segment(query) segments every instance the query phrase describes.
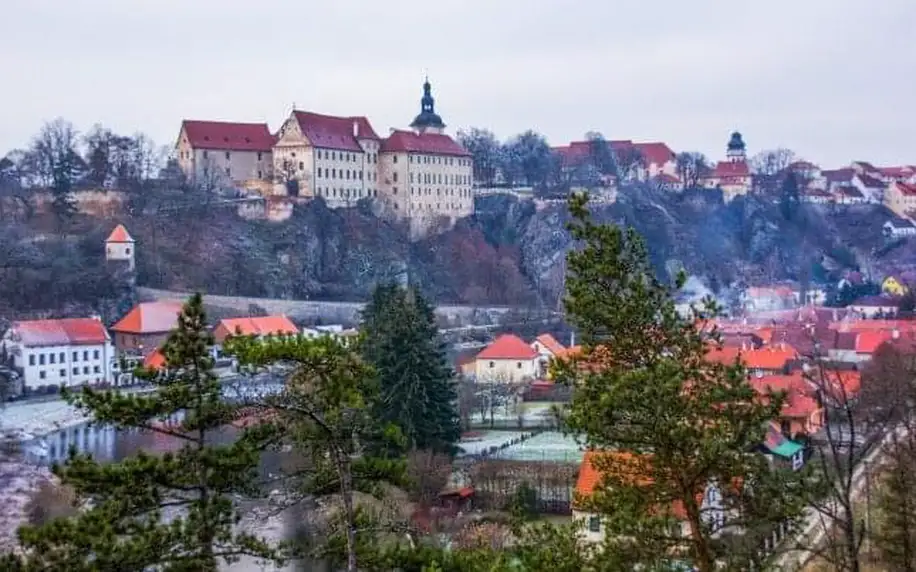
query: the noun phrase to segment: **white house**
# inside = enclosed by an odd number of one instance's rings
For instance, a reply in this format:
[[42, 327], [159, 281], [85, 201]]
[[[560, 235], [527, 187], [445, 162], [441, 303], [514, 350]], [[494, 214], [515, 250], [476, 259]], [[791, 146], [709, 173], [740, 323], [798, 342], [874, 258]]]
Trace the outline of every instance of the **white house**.
[[[644, 457], [635, 456], [625, 453], [588, 451], [585, 455], [578, 474], [572, 513], [573, 523], [581, 523], [585, 541], [600, 543], [604, 540], [606, 532], [606, 524], [599, 515], [588, 511], [583, 504], [601, 484], [603, 474], [594, 466], [594, 460], [600, 455], [609, 463], [611, 471], [619, 467], [621, 474], [640, 481], [632, 484], [639, 487], [651, 487], [650, 467], [646, 465], [650, 460], [648, 456]], [[696, 498], [700, 505], [701, 517], [717, 536], [726, 526], [726, 512], [720, 489], [714, 483], [710, 483]], [[686, 537], [691, 533], [686, 518], [686, 511], [682, 503], [675, 501], [668, 507], [660, 507], [677, 523], [674, 533]], [[639, 477], [644, 473], [645, 477]]]
[[916, 225], [909, 220], [899, 217], [895, 217], [883, 224], [883, 231], [885, 235], [896, 238], [899, 237], [916, 235]]
[[1, 342], [14, 367], [22, 373], [24, 389], [34, 389], [43, 386], [77, 386], [85, 384], [110, 383], [115, 379], [113, 374], [116, 369], [115, 354], [109, 334], [99, 318], [79, 318], [73, 319], [23, 321], [14, 322], [5, 334]]
[[538, 376], [540, 368], [540, 356], [538, 352], [520, 338], [511, 334], [505, 334], [498, 337], [475, 357], [475, 374], [478, 382], [487, 383], [518, 383], [534, 379]]
[[566, 348], [555, 339], [550, 333], [540, 335], [529, 345], [539, 354], [539, 372], [542, 376], [546, 374], [548, 366], [550, 360], [558, 357], [565, 353]]

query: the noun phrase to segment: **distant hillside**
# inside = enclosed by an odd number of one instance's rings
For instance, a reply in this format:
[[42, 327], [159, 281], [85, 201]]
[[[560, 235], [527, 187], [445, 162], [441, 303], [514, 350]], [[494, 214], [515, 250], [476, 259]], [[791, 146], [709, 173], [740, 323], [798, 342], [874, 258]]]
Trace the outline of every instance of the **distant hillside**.
[[[149, 287], [179, 290], [199, 289], [216, 294], [296, 299], [363, 300], [378, 281], [411, 279], [440, 302], [557, 306], [562, 295], [566, 252], [573, 246], [565, 227], [569, 215], [561, 203], [541, 203], [504, 196], [478, 198], [476, 216], [444, 234], [412, 244], [405, 229], [377, 218], [367, 209], [329, 210], [320, 200], [296, 207], [292, 218], [281, 223], [244, 220], [227, 207], [189, 214], [175, 213], [106, 219], [83, 217], [69, 238], [41, 234], [27, 223], [8, 225], [0, 234], [0, 257], [4, 257], [2, 289], [7, 314], [68, 307], [72, 312], [95, 308], [97, 298], [125, 300], [103, 261], [102, 240], [116, 222], [124, 222], [137, 241], [138, 283]], [[786, 280], [834, 281], [845, 268], [860, 267], [878, 274], [916, 266], [916, 242], [885, 243], [880, 226], [892, 216], [884, 207], [803, 205], [786, 221], [777, 205], [742, 196], [725, 206], [716, 192], [672, 194], [641, 189], [623, 190], [615, 204], [594, 206], [593, 215], [600, 221], [632, 225], [646, 237], [658, 274], [665, 276], [682, 267], [717, 292], [734, 285]]]

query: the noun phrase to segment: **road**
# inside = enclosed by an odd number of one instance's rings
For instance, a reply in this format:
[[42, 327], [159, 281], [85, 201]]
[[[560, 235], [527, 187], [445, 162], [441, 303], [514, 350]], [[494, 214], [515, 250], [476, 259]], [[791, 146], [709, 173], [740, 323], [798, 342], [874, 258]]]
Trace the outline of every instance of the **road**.
[[[889, 431], [885, 436], [865, 457], [853, 473], [853, 495], [856, 499], [863, 493], [867, 480], [866, 476], [869, 468], [880, 464], [880, 458], [884, 452], [886, 446], [892, 443], [894, 437], [901, 438], [906, 434], [906, 427], [899, 426], [892, 431]], [[827, 532], [821, 518], [821, 514], [813, 508], [807, 508], [802, 523], [798, 533], [784, 541], [785, 546], [800, 546], [813, 547], [820, 546], [823, 542]], [[792, 550], [782, 554], [774, 563], [773, 570], [800, 570], [812, 560], [814, 556], [809, 550]]]

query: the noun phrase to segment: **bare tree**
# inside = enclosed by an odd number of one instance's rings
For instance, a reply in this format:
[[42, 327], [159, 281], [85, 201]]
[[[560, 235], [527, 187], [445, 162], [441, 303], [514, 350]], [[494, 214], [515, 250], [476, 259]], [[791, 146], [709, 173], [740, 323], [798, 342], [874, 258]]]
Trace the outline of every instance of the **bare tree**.
[[430, 451], [415, 450], [408, 453], [407, 464], [407, 474], [409, 482], [409, 492], [412, 500], [418, 504], [421, 508], [428, 509], [434, 506], [443, 490], [447, 485], [452, 472], [452, 465], [450, 456]]
[[[813, 386], [819, 401], [826, 407], [826, 419], [823, 430], [811, 440], [815, 450], [814, 462], [820, 484], [810, 505], [817, 513], [819, 534], [823, 540], [819, 545], [805, 547], [839, 571], [859, 572], [862, 568], [863, 545], [869, 532], [871, 469], [868, 464], [872, 454], [895, 428], [901, 412], [891, 395], [880, 393], [879, 384], [885, 384], [886, 380], [878, 381], [873, 372], [867, 372], [861, 377], [861, 389], [857, 372], [831, 370], [821, 361], [805, 376]], [[876, 367], [885, 368], [880, 363]]]
[[44, 125], [34, 140], [31, 147], [27, 153], [28, 161], [42, 185], [50, 189], [52, 197], [51, 207], [61, 230], [77, 211], [72, 192], [81, 181], [87, 170], [85, 163], [77, 151], [78, 133], [71, 123], [59, 118]]
[[697, 152], [682, 152], [677, 155], [676, 159], [676, 163], [678, 175], [685, 189], [698, 187], [702, 179], [709, 174], [710, 168], [709, 163], [704, 154]]
[[782, 176], [788, 168], [796, 159], [795, 153], [789, 149], [779, 148], [775, 149], [762, 151], [750, 159], [751, 170], [754, 176], [754, 192], [769, 194], [778, 192]]

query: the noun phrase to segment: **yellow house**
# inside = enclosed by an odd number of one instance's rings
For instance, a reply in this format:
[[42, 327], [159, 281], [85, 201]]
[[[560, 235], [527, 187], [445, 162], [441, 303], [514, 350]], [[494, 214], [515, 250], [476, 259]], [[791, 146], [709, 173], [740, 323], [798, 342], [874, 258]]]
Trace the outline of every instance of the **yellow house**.
[[887, 276], [882, 283], [882, 292], [889, 295], [896, 296], [904, 296], [908, 291], [908, 287], [900, 280], [893, 276]]
[[904, 217], [908, 217], [910, 212], [916, 210], [916, 185], [907, 184], [899, 181], [895, 181], [889, 185], [884, 195], [884, 205], [898, 215]]

